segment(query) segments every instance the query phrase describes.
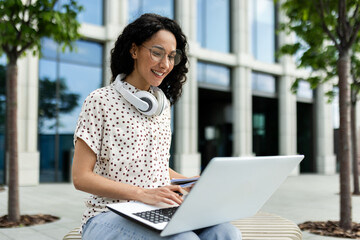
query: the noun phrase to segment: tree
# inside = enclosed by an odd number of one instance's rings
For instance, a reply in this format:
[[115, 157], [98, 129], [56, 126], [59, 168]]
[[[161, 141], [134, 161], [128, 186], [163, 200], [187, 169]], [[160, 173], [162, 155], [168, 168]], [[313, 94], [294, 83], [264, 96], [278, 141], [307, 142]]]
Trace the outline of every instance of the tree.
[[[290, 21], [283, 25], [281, 30], [294, 32], [301, 40], [305, 44], [298, 43], [291, 46], [286, 46], [288, 52], [296, 53], [301, 47], [305, 45], [306, 49], [301, 58], [300, 66], [311, 66], [313, 70], [318, 70], [335, 73], [330, 69], [333, 65], [329, 62], [335, 57], [336, 61], [336, 74], [338, 78], [339, 96], [340, 130], [339, 129], [340, 143], [340, 149], [339, 153], [340, 165], [340, 226], [347, 230], [351, 228], [352, 223], [350, 181], [350, 159], [351, 155], [350, 146], [350, 108], [351, 104], [350, 91], [350, 63], [351, 51], [358, 38], [360, 26], [359, 6], [360, 2], [356, 0], [319, 0], [315, 1], [287, 0], [282, 5], [282, 9]], [[316, 76], [307, 79], [314, 87], [328, 80], [332, 77], [327, 75], [324, 79]], [[328, 59], [323, 57], [328, 55]]]
[[41, 48], [40, 43], [41, 38], [48, 37], [63, 45], [63, 49], [68, 46], [72, 51], [72, 42], [76, 40], [80, 37], [78, 30], [80, 25], [76, 19], [77, 15], [82, 9], [75, 0], [67, 0], [65, 4], [59, 5], [57, 0], [23, 0], [0, 0], [0, 54], [5, 53], [7, 57], [6, 78], [6, 116], [7, 120], [6, 143], [9, 162], [9, 179], [8, 186], [9, 190], [8, 201], [8, 220], [16, 222], [20, 220], [18, 185], [18, 157], [17, 134], [17, 75], [18, 71], [17, 62], [20, 57], [24, 56], [25, 52], [29, 50], [33, 50], [33, 54], [38, 54]]
[[360, 52], [360, 48], [359, 44], [356, 44], [353, 49], [353, 54], [351, 60], [351, 73], [353, 81], [351, 91], [351, 131], [352, 141], [353, 175], [353, 184], [354, 188], [353, 195], [360, 195], [359, 185], [358, 158], [358, 147], [357, 145], [358, 143], [356, 125], [356, 105], [358, 97], [360, 90], [360, 62], [356, 55]]
[[[55, 81], [51, 81], [50, 79], [45, 77], [39, 81], [39, 121], [38, 119], [39, 130], [43, 126], [43, 122], [47, 119], [56, 119], [59, 113], [68, 113], [70, 112], [79, 105], [78, 100], [80, 96], [79, 94], [69, 92], [66, 84], [64, 79], [59, 79], [59, 84]], [[59, 99], [56, 99], [57, 93], [56, 95], [57, 90], [59, 93]], [[50, 128], [54, 128], [56, 124], [52, 125], [54, 126], [50, 126]], [[58, 84], [58, 90], [56, 89]]]

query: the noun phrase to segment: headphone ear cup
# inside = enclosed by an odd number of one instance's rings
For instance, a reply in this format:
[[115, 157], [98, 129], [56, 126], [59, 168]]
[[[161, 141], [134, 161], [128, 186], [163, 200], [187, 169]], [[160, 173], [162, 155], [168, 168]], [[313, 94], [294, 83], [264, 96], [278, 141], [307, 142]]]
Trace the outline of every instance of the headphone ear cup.
[[140, 92], [136, 92], [134, 95], [143, 101], [147, 102], [149, 106], [149, 108], [145, 110], [140, 110], [142, 109], [137, 108], [137, 110], [145, 115], [150, 116], [154, 115], [157, 112], [159, 104], [155, 96], [148, 92], [144, 91], [138, 91]]
[[158, 103], [157, 112], [156, 110], [155, 115], [160, 116], [164, 110], [166, 105], [166, 100], [164, 99], [166, 99], [165, 95], [161, 89], [160, 88], [156, 88], [154, 91], [154, 95], [156, 98]]

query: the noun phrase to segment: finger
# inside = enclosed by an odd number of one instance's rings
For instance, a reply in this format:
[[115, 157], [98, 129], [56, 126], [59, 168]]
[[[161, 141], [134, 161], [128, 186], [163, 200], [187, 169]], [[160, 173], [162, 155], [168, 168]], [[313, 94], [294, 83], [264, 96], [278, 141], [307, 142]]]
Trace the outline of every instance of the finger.
[[183, 200], [181, 196], [182, 196], [182, 193], [179, 191], [170, 191], [170, 194], [169, 192], [168, 198], [172, 200], [174, 202], [178, 204], [181, 204]]
[[167, 188], [174, 192], [176, 191], [181, 192], [182, 188], [180, 185], [170, 185], [166, 187], [169, 187]]

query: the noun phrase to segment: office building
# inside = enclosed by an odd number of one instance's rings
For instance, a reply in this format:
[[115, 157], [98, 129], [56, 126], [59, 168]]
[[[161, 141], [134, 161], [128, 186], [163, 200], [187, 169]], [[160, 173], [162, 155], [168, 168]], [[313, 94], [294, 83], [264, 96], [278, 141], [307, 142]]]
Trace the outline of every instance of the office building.
[[[189, 46], [189, 71], [181, 100], [172, 108], [172, 121], [173, 139], [170, 166], [189, 176], [198, 174], [213, 156], [231, 156], [304, 154], [305, 158], [293, 174], [310, 173], [331, 174], [337, 172], [337, 165], [334, 145], [338, 123], [336, 103], [329, 104], [324, 93], [333, 88], [331, 84], [322, 85], [313, 91], [307, 82], [300, 82], [296, 95], [289, 90], [297, 77], [307, 75], [306, 70], [296, 70], [295, 57], [288, 56], [277, 58], [276, 51], [282, 44], [294, 41], [294, 37], [276, 32], [277, 23], [285, 19], [271, 0], [80, 0], [85, 10], [79, 16], [83, 38], [75, 43], [77, 51], [63, 53], [58, 45], [50, 39], [42, 39], [42, 56], [38, 57], [28, 54], [18, 62], [18, 119], [19, 171], [20, 185], [32, 185], [44, 182], [69, 182], [73, 148], [73, 134], [82, 103], [89, 93], [99, 87], [108, 85], [111, 76], [109, 68], [110, 51], [116, 39], [126, 25], [144, 12], [154, 12], [177, 20], [188, 38]], [[4, 91], [0, 91], [0, 183], [5, 183], [5, 156]], [[6, 59], [4, 55], [0, 59], [0, 65], [6, 65]]]

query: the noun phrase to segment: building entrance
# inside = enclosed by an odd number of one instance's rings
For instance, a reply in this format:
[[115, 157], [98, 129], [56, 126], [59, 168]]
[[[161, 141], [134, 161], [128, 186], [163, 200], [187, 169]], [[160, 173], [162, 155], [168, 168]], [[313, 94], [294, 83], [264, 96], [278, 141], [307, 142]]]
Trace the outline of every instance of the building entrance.
[[199, 109], [198, 126], [199, 131], [198, 136], [198, 147], [201, 154], [201, 171], [205, 168], [208, 163], [213, 157], [226, 156], [232, 156], [232, 104], [231, 106], [232, 98], [230, 92], [226, 92], [199, 88], [199, 101], [198, 105]]
[[306, 156], [300, 164], [300, 173], [316, 173], [316, 165], [314, 159], [314, 144], [313, 125], [314, 127], [313, 120], [313, 105], [309, 103], [304, 103], [298, 102], [297, 105], [297, 152]]
[[254, 96], [252, 105], [253, 107], [253, 152], [258, 156], [263, 156], [278, 155], [279, 149], [279, 143], [278, 118], [278, 106], [277, 99], [261, 97]]

